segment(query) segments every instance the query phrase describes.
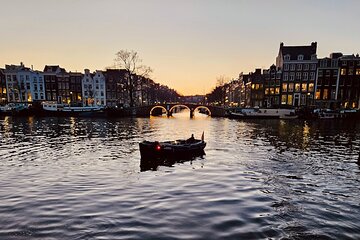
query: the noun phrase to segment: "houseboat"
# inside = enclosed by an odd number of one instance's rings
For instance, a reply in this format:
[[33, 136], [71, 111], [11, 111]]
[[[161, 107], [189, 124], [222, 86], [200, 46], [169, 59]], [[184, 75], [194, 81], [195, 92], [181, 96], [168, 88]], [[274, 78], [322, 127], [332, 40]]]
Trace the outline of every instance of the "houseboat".
[[242, 108], [240, 109], [235, 109], [228, 114], [229, 118], [240, 119], [262, 119], [266, 118], [271, 119], [293, 119], [298, 117], [298, 116], [295, 111], [295, 109], [282, 109], [260, 108]]

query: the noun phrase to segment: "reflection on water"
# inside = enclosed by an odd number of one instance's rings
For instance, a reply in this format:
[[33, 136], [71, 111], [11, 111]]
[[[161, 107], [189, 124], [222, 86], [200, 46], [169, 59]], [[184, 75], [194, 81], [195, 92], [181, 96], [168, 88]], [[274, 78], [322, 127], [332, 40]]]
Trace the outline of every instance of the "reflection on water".
[[[359, 124], [354, 121], [327, 121], [307, 122], [299, 120], [254, 120], [242, 121], [208, 117], [197, 113], [193, 119], [189, 118], [188, 112], [174, 114], [171, 118], [163, 117], [110, 119], [64, 118], [18, 118], [0, 117], [0, 239], [262, 239], [360, 239], [360, 208], [359, 191], [360, 171], [357, 161], [359, 154]], [[204, 130], [206, 143], [206, 155], [191, 160], [155, 166], [154, 171], [142, 171], [138, 143], [144, 140], [170, 140], [187, 138], [193, 133], [198, 139]]]

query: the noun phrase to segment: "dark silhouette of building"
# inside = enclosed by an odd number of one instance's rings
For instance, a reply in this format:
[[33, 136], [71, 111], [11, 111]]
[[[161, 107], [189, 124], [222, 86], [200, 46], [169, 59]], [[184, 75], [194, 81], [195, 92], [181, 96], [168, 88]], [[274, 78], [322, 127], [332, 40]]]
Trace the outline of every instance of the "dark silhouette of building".
[[280, 105], [281, 93], [281, 86], [282, 70], [277, 68], [275, 65], [271, 65], [269, 69], [263, 71], [264, 79], [264, 107], [279, 107]]
[[71, 103], [70, 92], [70, 80], [69, 75], [64, 68], [61, 68], [57, 65], [53, 66], [49, 65], [46, 65], [43, 72], [44, 76], [45, 84], [46, 100], [49, 101], [56, 101], [59, 103]]
[[6, 104], [7, 102], [7, 95], [6, 80], [5, 76], [4, 69], [0, 69], [0, 104]]

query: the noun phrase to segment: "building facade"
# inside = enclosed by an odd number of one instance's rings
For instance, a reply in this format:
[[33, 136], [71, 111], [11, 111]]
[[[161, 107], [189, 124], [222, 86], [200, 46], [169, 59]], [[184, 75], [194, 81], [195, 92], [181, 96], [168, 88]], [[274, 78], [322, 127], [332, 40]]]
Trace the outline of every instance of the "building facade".
[[42, 72], [36, 71], [26, 67], [22, 63], [19, 65], [6, 65], [4, 73], [5, 73], [6, 83], [7, 101], [10, 102], [25, 103], [29, 103], [39, 101], [44, 101], [45, 99], [44, 77]]
[[318, 67], [315, 88], [315, 107], [320, 108], [335, 109], [340, 107], [340, 101], [338, 100], [339, 80], [340, 73], [339, 64], [340, 57], [342, 57], [342, 53], [333, 53], [328, 57], [319, 59], [319, 63]]
[[69, 76], [70, 84], [69, 88], [70, 92], [70, 104], [72, 105], [76, 105], [80, 106], [83, 104], [82, 97], [82, 84], [83, 74], [78, 72], [69, 72]]
[[317, 66], [318, 62], [316, 53], [317, 47], [317, 42], [313, 42], [308, 46], [285, 46], [281, 43], [278, 55], [276, 59], [276, 67], [282, 70], [281, 93], [281, 105], [295, 107], [300, 107], [309, 106], [313, 104]]
[[281, 88], [282, 70], [277, 68], [274, 64], [270, 68], [263, 71], [264, 79], [264, 107], [275, 108], [273, 107], [278, 107], [280, 106], [281, 94]]
[[43, 72], [44, 76], [45, 83], [46, 99], [48, 101], [56, 101], [59, 103], [65, 103], [70, 104], [71, 102], [70, 91], [70, 78], [69, 73], [67, 73], [65, 69], [60, 67], [57, 65], [53, 66], [49, 65], [46, 65]]
[[360, 58], [358, 54], [356, 55], [348, 55], [342, 56], [339, 60], [340, 73], [339, 80], [339, 84], [338, 88], [337, 97], [339, 101], [340, 108], [359, 108], [360, 94]]
[[88, 106], [98, 105], [99, 106], [105, 106], [106, 104], [106, 82], [105, 77], [102, 71], [95, 71], [94, 73], [90, 73], [90, 69], [85, 69], [85, 73], [82, 80], [82, 88], [83, 94], [82, 92], [83, 100], [83, 105]]
[[106, 79], [105, 83], [106, 93], [105, 92], [106, 98], [106, 105], [110, 107], [126, 107], [130, 106], [130, 100], [128, 92], [128, 89], [127, 74], [126, 70], [120, 69], [108, 69], [103, 73]]
[[7, 103], [7, 93], [6, 82], [5, 71], [4, 69], [0, 69], [0, 105], [3, 105]]

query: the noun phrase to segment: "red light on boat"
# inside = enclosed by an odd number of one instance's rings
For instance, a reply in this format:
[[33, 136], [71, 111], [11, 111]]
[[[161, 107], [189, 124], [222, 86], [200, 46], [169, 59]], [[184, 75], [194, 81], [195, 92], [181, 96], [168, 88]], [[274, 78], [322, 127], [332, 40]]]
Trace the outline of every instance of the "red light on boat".
[[160, 151], [161, 150], [161, 146], [159, 145], [157, 145], [156, 148], [156, 150]]

